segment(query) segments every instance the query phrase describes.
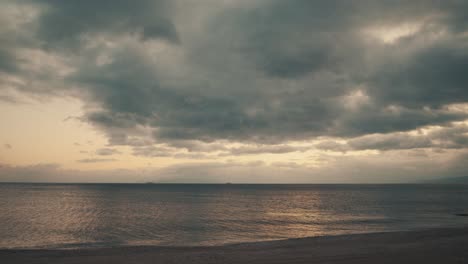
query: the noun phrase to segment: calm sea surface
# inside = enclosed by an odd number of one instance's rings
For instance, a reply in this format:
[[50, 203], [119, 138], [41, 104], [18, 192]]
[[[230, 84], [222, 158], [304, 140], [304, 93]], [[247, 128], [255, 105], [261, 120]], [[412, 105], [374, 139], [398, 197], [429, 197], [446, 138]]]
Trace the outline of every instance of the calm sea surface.
[[468, 186], [458, 185], [195, 185], [117, 184], [0, 184], [0, 248], [69, 248], [135, 245], [210, 245], [300, 237], [400, 230], [409, 230], [467, 225], [468, 217], [455, 216], [458, 213], [468, 213]]

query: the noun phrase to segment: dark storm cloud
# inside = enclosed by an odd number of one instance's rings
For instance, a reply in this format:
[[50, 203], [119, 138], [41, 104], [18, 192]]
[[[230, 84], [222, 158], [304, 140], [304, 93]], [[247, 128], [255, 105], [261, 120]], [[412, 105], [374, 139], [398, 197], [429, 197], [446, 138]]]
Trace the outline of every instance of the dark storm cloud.
[[346, 25], [350, 17], [344, 6], [353, 7], [353, 5], [343, 1], [339, 2], [333, 1], [322, 2], [304, 1], [270, 1], [266, 7], [235, 13], [227, 12], [226, 16], [218, 19], [222, 21], [229, 20], [224, 26], [238, 34], [236, 31], [241, 31], [240, 37], [245, 39], [238, 45], [246, 54], [249, 59], [253, 59], [258, 68], [262, 69], [267, 75], [283, 78], [296, 78], [309, 73], [329, 68], [335, 68], [336, 58], [334, 53], [337, 41], [346, 29], [340, 27], [340, 25]]
[[[349, 92], [352, 86], [363, 84], [373, 103], [351, 113], [341, 110], [331, 102], [325, 109], [312, 111], [326, 116], [323, 121], [318, 119], [319, 126], [306, 128], [294, 127], [289, 135], [300, 135], [301, 131], [313, 131], [317, 134], [327, 134], [345, 136], [353, 136], [371, 133], [382, 133], [411, 130], [416, 128], [433, 124], [446, 124], [452, 121], [467, 119], [466, 113], [452, 113], [439, 109], [443, 105], [468, 101], [467, 94], [466, 70], [467, 54], [466, 36], [459, 36], [461, 26], [452, 23], [463, 23], [467, 16], [458, 11], [467, 5], [460, 1], [433, 2], [355, 1], [351, 2], [339, 1], [316, 2], [312, 1], [272, 1], [268, 7], [255, 9], [240, 15], [229, 14], [229, 18], [235, 21], [245, 32], [240, 36], [245, 37], [244, 46], [240, 45], [259, 68], [272, 77], [300, 80], [303, 76], [316, 76], [328, 72], [334, 73], [342, 86], [325, 95], [323, 91], [331, 91], [327, 85], [315, 85], [311, 83], [305, 92], [295, 94], [310, 102], [317, 98], [324, 102], [328, 98]], [[424, 26], [412, 36], [403, 38], [391, 46], [363, 41], [360, 32], [367, 27], [376, 26], [391, 26], [395, 24], [422, 20], [431, 26]], [[296, 109], [302, 110], [296, 114], [289, 113], [283, 117], [285, 121], [289, 117], [297, 118], [296, 124], [310, 124], [311, 119], [301, 119], [296, 117], [307, 116], [304, 110], [305, 103], [296, 102]], [[439, 28], [448, 28], [448, 36], [433, 42], [425, 42]], [[409, 50], [403, 57], [397, 50]], [[366, 56], [372, 56], [369, 63], [363, 60]], [[389, 111], [388, 107], [397, 107], [398, 111]], [[326, 122], [333, 119], [333, 124]]]
[[43, 6], [44, 11], [39, 18], [37, 36], [43, 40], [47, 46], [56, 44], [75, 45], [79, 45], [80, 38], [86, 34], [101, 33], [111, 34], [116, 33], [140, 33], [143, 39], [159, 38], [163, 38], [176, 42], [178, 38], [175, 27], [169, 16], [170, 5], [170, 1], [162, 0], [144, 0], [133, 2], [122, 0], [110, 0], [94, 1], [90, 0], [78, 1], [44, 0], [32, 0], [32, 2]]
[[[144, 0], [135, 2], [107, 0], [97, 1], [86, 0], [82, 1], [36, 0], [15, 1], [5, 0], [1, 2], [0, 24], [0, 73], [5, 73], [0, 78], [0, 89], [5, 90], [7, 86], [14, 86], [19, 90], [36, 96], [49, 95], [62, 96], [71, 94], [76, 95], [77, 91], [72, 90], [68, 81], [63, 82], [63, 76], [59, 72], [64, 69], [71, 70], [79, 66], [76, 60], [70, 60], [72, 56], [81, 57], [83, 51], [92, 40], [101, 36], [109, 37], [121, 35], [132, 35], [142, 41], [153, 40], [165, 40], [171, 43], [178, 43], [179, 39], [175, 26], [171, 20], [172, 8], [172, 2], [164, 0]], [[64, 65], [53, 65], [57, 62], [48, 59], [64, 59]], [[39, 52], [46, 56], [42, 58], [37, 57]]]
[[[24, 31], [17, 28], [15, 28], [16, 24], [21, 24], [21, 22], [15, 21], [9, 21], [10, 17], [9, 18], [8, 13], [5, 9], [5, 11], [0, 11], [0, 74], [4, 73], [9, 74], [17, 73], [20, 69], [19, 66], [20, 60], [17, 56], [17, 48], [25, 46], [30, 44], [27, 38], [24, 34]], [[7, 0], [4, 4], [8, 4]]]
[[371, 93], [382, 102], [390, 104], [395, 104], [411, 106], [432, 106], [437, 107], [449, 103], [468, 102], [468, 74], [465, 73], [468, 68], [468, 44], [465, 39], [458, 42], [445, 41], [442, 43], [438, 43], [429, 47], [425, 47], [401, 60], [397, 61], [389, 60], [383, 63], [371, 81]]
[[6, 72], [11, 73], [9, 72], [14, 72], [18, 70], [15, 55], [11, 52], [14, 50], [8, 47], [2, 47], [0, 43], [0, 71]]
[[[278, 1], [249, 12], [230, 11], [213, 21], [220, 23], [211, 25], [213, 38], [227, 32], [238, 38], [233, 50], [220, 50], [219, 55], [228, 57], [238, 53], [252, 61], [254, 65], [272, 78], [288, 78], [301, 82], [306, 77], [311, 79], [298, 88], [291, 90], [278, 87], [251, 87], [255, 84], [240, 81], [238, 85], [248, 85], [251, 90], [233, 95], [231, 89], [239, 89], [232, 84], [220, 82], [218, 89], [227, 91], [220, 97], [194, 82], [192, 87], [167, 87], [160, 83], [160, 77], [151, 72], [154, 68], [146, 59], [127, 51], [104, 68], [90, 71], [96, 73], [97, 78], [87, 79], [86, 74], [77, 77], [79, 81], [89, 80], [93, 87], [97, 85], [101, 88], [93, 92], [109, 111], [107, 116], [103, 111], [101, 120], [115, 121], [114, 115], [126, 115], [121, 125], [143, 125], [157, 128], [155, 138], [161, 140], [199, 140], [208, 141], [219, 139], [272, 142], [326, 135], [355, 136], [370, 133], [382, 133], [411, 130], [426, 125], [441, 124], [464, 119], [467, 115], [449, 113], [436, 109], [442, 105], [466, 101], [464, 85], [465, 48], [455, 37], [429, 47], [417, 48], [404, 59], [387, 62], [387, 57], [383, 56], [373, 65], [365, 65], [361, 57], [365, 56], [366, 49], [385, 51], [386, 47], [376, 44], [370, 47], [359, 39], [358, 30], [375, 22], [383, 24], [396, 22], [400, 19], [410, 20], [432, 14], [436, 7], [423, 8], [415, 4], [403, 5], [399, 8], [385, 2], [367, 6], [367, 1], [348, 3], [342, 1], [316, 4], [309, 1], [284, 2]], [[367, 85], [367, 91], [375, 103], [371, 106], [349, 114], [332, 100], [351, 91], [352, 87], [361, 83]], [[358, 68], [377, 66], [378, 70], [363, 74]], [[396, 112], [388, 111], [386, 107], [394, 105], [401, 108]], [[380, 17], [375, 14], [388, 9], [387, 15]], [[252, 101], [247, 98], [256, 94], [263, 96]], [[400, 41], [394, 48], [405, 47], [407, 43]], [[443, 61], [442, 68], [434, 65], [439, 61]], [[217, 73], [219, 69], [209, 68], [212, 73]], [[273, 106], [271, 102], [277, 100], [279, 106]], [[424, 106], [435, 107], [427, 112]], [[224, 41], [211, 38], [207, 41]], [[116, 79], [105, 79], [107, 75]]]
[[436, 10], [437, 6], [432, 6], [426, 1], [370, 1], [366, 0], [348, 1], [333, 0], [329, 1], [310, 1], [306, 0], [288, 1], [275, 0], [266, 2], [265, 6], [245, 11], [227, 11], [225, 15], [218, 18], [223, 26], [222, 30], [230, 33], [240, 31], [239, 37], [244, 40], [237, 47], [245, 51], [249, 59], [253, 59], [256, 65], [267, 74], [273, 77], [286, 78], [297, 78], [311, 73], [323, 71], [341, 72], [350, 70], [343, 67], [357, 66], [365, 54], [366, 47], [362, 45], [360, 37], [357, 33], [364, 27], [374, 25], [384, 25], [390, 23], [415, 19], [427, 15]]
[[[17, 51], [14, 45], [0, 46], [0, 69], [30, 82], [20, 90], [34, 92], [61, 89], [83, 99], [85, 114], [81, 119], [106, 132], [110, 145], [132, 145], [135, 155], [153, 156], [182, 155], [171, 148], [184, 148], [189, 152], [219, 141], [277, 144], [293, 140], [306, 140], [319, 136], [354, 138], [371, 134], [408, 131], [431, 125], [449, 126], [452, 122], [467, 119], [467, 113], [447, 110], [447, 105], [468, 102], [468, 78], [466, 74], [468, 55], [464, 1], [262, 1], [233, 3], [234, 7], [222, 8], [212, 16], [208, 11], [186, 10], [190, 5], [165, 1], [69, 1], [38, 0], [27, 1], [40, 9], [30, 29], [38, 45], [29, 47], [62, 58], [71, 71], [60, 78], [60, 85], [35, 87], [36, 79], [43, 81], [50, 75], [41, 73], [32, 78], [23, 72], [15, 73]], [[393, 137], [369, 142], [353, 141], [351, 149], [383, 149], [431, 146], [427, 141]], [[415, 30], [389, 44], [367, 33], [370, 29], [381, 28], [384, 35], [406, 23], [419, 24]], [[233, 155], [255, 153], [283, 153], [302, 150], [276, 147], [269, 149], [230, 149]], [[355, 103], [352, 95], [358, 89], [366, 97], [365, 101]], [[144, 148], [148, 145], [166, 143], [171, 149]], [[465, 138], [456, 136], [461, 146]], [[224, 151], [218, 146], [212, 151]], [[339, 150], [343, 147], [328, 145]], [[71, 47], [73, 56], [67, 52]], [[236, 4], [245, 6], [236, 9]]]
[[[321, 133], [333, 114], [326, 102], [318, 98], [307, 98], [307, 93], [300, 90], [292, 95], [285, 94], [276, 96], [282, 96], [280, 109], [272, 105], [268, 98], [249, 98], [256, 92], [254, 87], [245, 94], [220, 96], [198, 88], [199, 84], [194, 84], [194, 87], [176, 87], [164, 86], [154, 72], [154, 64], [133, 50], [126, 49], [114, 55], [114, 61], [107, 65], [98, 67], [90, 65], [73, 76], [73, 80], [85, 86], [90, 96], [104, 107], [105, 111], [90, 112], [87, 117], [90, 122], [104, 128], [111, 136], [121, 135], [118, 130], [130, 130], [137, 126], [147, 126], [159, 128], [153, 133], [156, 138], [166, 140], [188, 140], [193, 139], [207, 141], [218, 139], [241, 140], [266, 140], [270, 138], [286, 139], [291, 136], [300, 136]], [[231, 87], [216, 87], [222, 90]]]
[[454, 113], [443, 109], [417, 108], [409, 108], [392, 105], [384, 106], [375, 104], [362, 107], [358, 112], [348, 113], [343, 114], [336, 130], [336, 135], [343, 136], [356, 136], [375, 133], [389, 133], [397, 131], [407, 131], [430, 125], [447, 125], [453, 121], [465, 120], [468, 117], [466, 113]]
[[102, 66], [88, 65], [81, 71], [73, 75], [70, 79], [84, 86], [87, 93], [91, 96], [93, 100], [99, 102], [107, 110], [88, 113], [87, 118], [90, 122], [106, 129], [110, 135], [116, 135], [115, 131], [119, 129], [130, 129], [138, 125], [158, 127], [155, 137], [167, 140], [178, 140], [197, 139], [207, 141], [219, 138], [232, 139], [247, 139], [256, 137], [261, 133], [269, 133], [268, 137], [287, 137], [291, 130], [300, 129], [321, 129], [322, 124], [328, 116], [326, 104], [318, 99], [306, 99], [299, 96], [284, 98], [282, 109], [272, 112], [266, 98], [259, 98], [252, 107], [257, 112], [251, 115], [244, 110], [253, 102], [243, 97], [251, 94], [239, 96], [220, 96], [209, 94], [197, 88], [198, 84], [194, 84], [195, 87], [170, 87], [161, 85], [152, 61], [142, 56], [140, 51], [128, 48], [115, 52], [112, 63]]

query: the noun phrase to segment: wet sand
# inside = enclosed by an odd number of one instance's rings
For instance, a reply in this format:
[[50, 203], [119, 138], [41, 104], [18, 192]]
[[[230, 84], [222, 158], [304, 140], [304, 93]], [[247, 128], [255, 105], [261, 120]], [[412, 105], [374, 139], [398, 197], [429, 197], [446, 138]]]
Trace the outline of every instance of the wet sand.
[[177, 263], [181, 264], [188, 263], [244, 263], [353, 263], [368, 264], [397, 263], [422, 263], [426, 264], [439, 263], [447, 264], [454, 263], [468, 263], [468, 227], [455, 229], [438, 229], [422, 231], [380, 233], [338, 236], [305, 238], [266, 242], [250, 243], [223, 246], [203, 247], [125, 247], [94, 249], [68, 250], [0, 250], [0, 263], [7, 264], [14, 263], [19, 264], [26, 263], [30, 264], [43, 263], [53, 264], [130, 263]]

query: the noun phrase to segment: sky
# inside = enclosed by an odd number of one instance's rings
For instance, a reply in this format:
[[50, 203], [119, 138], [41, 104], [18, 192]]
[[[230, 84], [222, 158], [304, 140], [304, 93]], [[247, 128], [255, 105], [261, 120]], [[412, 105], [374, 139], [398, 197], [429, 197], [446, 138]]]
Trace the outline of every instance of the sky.
[[76, 182], [299, 183], [404, 183], [467, 176], [468, 148], [468, 11], [468, 0], [425, 1], [251, 0], [99, 0], [0, 0], [0, 181], [17, 182]]

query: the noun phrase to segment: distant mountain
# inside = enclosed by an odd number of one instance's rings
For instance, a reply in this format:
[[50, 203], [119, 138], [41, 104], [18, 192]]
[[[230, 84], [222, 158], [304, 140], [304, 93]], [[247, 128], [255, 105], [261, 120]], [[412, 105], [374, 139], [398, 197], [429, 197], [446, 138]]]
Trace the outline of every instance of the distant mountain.
[[460, 177], [456, 177], [448, 178], [438, 179], [425, 182], [427, 183], [437, 183], [442, 184], [455, 183], [464, 184], [468, 184], [468, 176], [462, 176]]

